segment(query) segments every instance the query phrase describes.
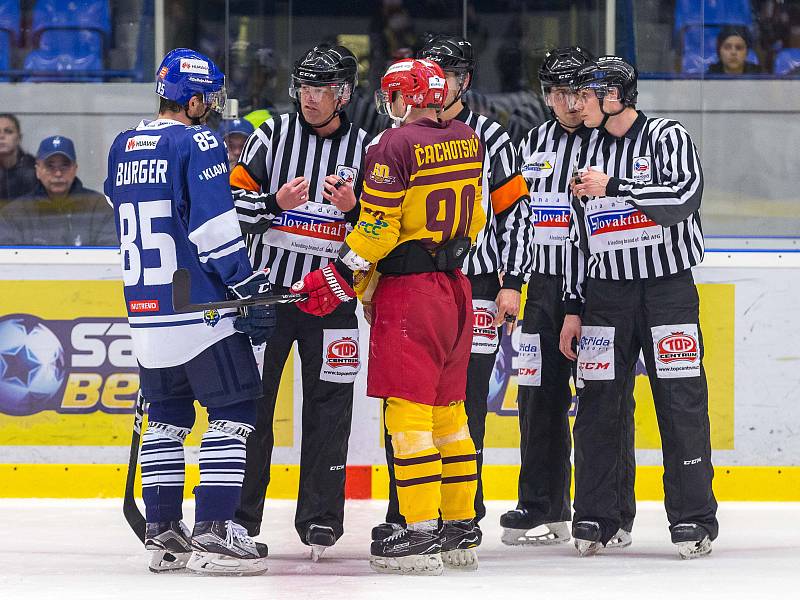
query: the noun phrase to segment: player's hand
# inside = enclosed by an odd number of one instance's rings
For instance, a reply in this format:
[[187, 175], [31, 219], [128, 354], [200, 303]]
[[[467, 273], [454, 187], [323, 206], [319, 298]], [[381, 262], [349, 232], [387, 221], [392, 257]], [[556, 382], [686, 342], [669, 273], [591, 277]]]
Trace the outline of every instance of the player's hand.
[[337, 175], [327, 175], [324, 181], [322, 196], [342, 212], [347, 212], [353, 209], [356, 204], [356, 200], [352, 186], [347, 183]]
[[582, 173], [579, 177], [572, 180], [570, 186], [572, 193], [579, 198], [590, 197], [604, 197], [606, 194], [606, 188], [610, 177], [601, 171], [592, 168]]
[[309, 184], [304, 177], [300, 176], [295, 178], [281, 186], [276, 195], [276, 200], [279, 207], [283, 210], [287, 210], [298, 207], [308, 201]]
[[581, 318], [577, 315], [566, 315], [564, 321], [560, 335], [559, 347], [563, 355], [573, 361], [577, 360], [577, 354], [573, 347], [573, 340], [577, 343], [581, 335]]
[[350, 283], [347, 282], [332, 263], [322, 268], [311, 272], [304, 277], [302, 281], [294, 283], [291, 287], [292, 293], [308, 293], [309, 299], [295, 303], [299, 309], [307, 313], [317, 316], [325, 316], [331, 313], [342, 303], [353, 299], [357, 296]]
[[519, 314], [521, 299], [521, 293], [516, 290], [507, 288], [501, 289], [496, 298], [495, 302], [497, 306], [497, 314], [494, 321], [493, 326], [497, 327], [505, 323], [506, 327], [506, 333], [511, 335], [516, 325], [516, 319]]
[[[234, 328], [238, 331], [247, 334], [255, 346], [267, 342], [275, 330], [277, 323], [276, 310], [275, 306], [256, 305], [248, 307], [240, 307], [239, 315], [234, 321]], [[239, 299], [245, 299], [261, 295], [270, 295], [273, 287], [267, 277], [268, 269], [255, 272], [249, 277], [243, 281], [230, 287], [231, 295]]]

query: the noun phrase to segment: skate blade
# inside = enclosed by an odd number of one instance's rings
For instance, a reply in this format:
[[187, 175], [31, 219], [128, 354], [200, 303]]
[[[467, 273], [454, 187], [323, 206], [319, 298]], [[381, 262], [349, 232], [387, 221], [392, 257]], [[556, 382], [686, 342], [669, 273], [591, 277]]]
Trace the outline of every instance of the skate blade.
[[533, 533], [537, 530], [541, 530], [542, 526], [530, 529], [518, 529], [504, 528], [501, 538], [501, 542], [506, 545], [514, 546], [533, 545], [554, 545], [568, 542], [571, 538], [569, 528], [563, 523], [543, 525], [546, 531], [539, 533]]
[[574, 541], [575, 546], [578, 551], [580, 557], [586, 557], [595, 555], [602, 548], [602, 544], [600, 542], [596, 541], [581, 540], [576, 538]]
[[696, 541], [680, 542], [676, 543], [680, 558], [686, 560], [697, 558], [710, 554], [712, 550], [710, 539], [707, 535], [704, 539], [698, 542]]
[[267, 571], [267, 558], [249, 559], [241, 559], [216, 553], [199, 552], [195, 551], [187, 563], [187, 569], [196, 574], [214, 576], [250, 576], [261, 575]]
[[468, 549], [459, 549], [442, 552], [442, 560], [445, 567], [452, 569], [471, 571], [478, 569], [478, 559], [476, 551], [473, 547]]
[[370, 566], [374, 572], [386, 574], [430, 576], [442, 575], [444, 568], [441, 554], [429, 554], [427, 555], [415, 555], [403, 557], [383, 557], [371, 556], [370, 561]]
[[312, 562], [318, 562], [323, 555], [328, 546], [317, 545], [311, 544], [311, 558]]
[[191, 556], [192, 552], [182, 553], [173, 553], [163, 550], [155, 550], [151, 552], [148, 568], [152, 573], [166, 573], [179, 571], [185, 569], [188, 561]]
[[618, 550], [626, 548], [632, 545], [632, 538], [630, 533], [622, 529], [620, 529], [614, 537], [606, 544], [605, 548], [608, 550]]

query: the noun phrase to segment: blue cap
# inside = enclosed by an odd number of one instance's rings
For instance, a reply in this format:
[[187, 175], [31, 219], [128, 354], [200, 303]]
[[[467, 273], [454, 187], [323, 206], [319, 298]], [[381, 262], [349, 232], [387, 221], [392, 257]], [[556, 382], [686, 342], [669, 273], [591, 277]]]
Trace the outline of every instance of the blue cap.
[[245, 119], [237, 118], [235, 119], [227, 119], [222, 121], [219, 128], [219, 134], [224, 138], [231, 134], [237, 133], [249, 137], [255, 130], [253, 125]]
[[76, 155], [74, 145], [72, 140], [63, 136], [53, 136], [43, 139], [38, 148], [37, 155], [37, 160], [44, 160], [56, 154], [61, 154], [65, 156], [73, 162], [76, 162]]
[[168, 53], [164, 58], [156, 73], [156, 93], [163, 98], [185, 105], [196, 94], [202, 94], [204, 103], [213, 110], [222, 113], [226, 99], [223, 74], [212, 60], [206, 56], [193, 50], [184, 48], [178, 48]]

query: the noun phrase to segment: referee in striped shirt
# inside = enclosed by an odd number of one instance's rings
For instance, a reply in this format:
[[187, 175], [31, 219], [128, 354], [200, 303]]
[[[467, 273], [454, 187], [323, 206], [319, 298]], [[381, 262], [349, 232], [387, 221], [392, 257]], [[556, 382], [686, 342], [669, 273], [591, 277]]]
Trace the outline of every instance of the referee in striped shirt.
[[[691, 270], [703, 258], [703, 240], [699, 212], [704, 182], [698, 154], [688, 132], [675, 120], [648, 117], [636, 110], [637, 72], [619, 57], [607, 56], [579, 70], [571, 84], [576, 93], [575, 106], [587, 127], [599, 128], [582, 145], [580, 175], [572, 182], [571, 221], [567, 247], [565, 303], [567, 313], [560, 342], [562, 352], [577, 363], [581, 399], [575, 426], [576, 491], [573, 530], [576, 546], [582, 555], [593, 554], [616, 533], [622, 520], [616, 490], [623, 391], [642, 350], [652, 388], [663, 451], [665, 503], [672, 539], [684, 559], [708, 554], [718, 533], [717, 506], [713, 491], [707, 384], [702, 362], [703, 346], [699, 322], [699, 301]], [[573, 338], [579, 340], [577, 357], [571, 346]]]
[[[518, 150], [523, 175], [530, 184], [530, 200], [534, 226], [533, 263], [524, 318], [518, 346], [517, 371], [521, 458], [517, 507], [501, 516], [502, 541], [509, 545], [543, 545], [569, 541], [571, 462], [571, 438], [568, 414], [573, 397], [569, 381], [573, 371], [572, 364], [559, 350], [559, 337], [565, 315], [562, 299], [564, 242], [567, 236], [569, 220], [569, 181], [583, 141], [592, 131], [584, 127], [579, 112], [570, 109], [570, 80], [581, 67], [592, 62], [595, 58], [581, 47], [574, 46], [555, 49], [547, 53], [538, 72], [543, 95], [553, 117], [537, 128], [531, 129]], [[625, 393], [623, 431], [620, 442], [619, 492], [622, 518], [619, 532], [607, 544], [608, 548], [628, 547], [635, 513], [635, 464], [632, 387], [635, 379], [631, 376]]]
[[[230, 178], [242, 231], [250, 235], [249, 254], [255, 269], [267, 268], [276, 293], [286, 292], [292, 284], [335, 259], [347, 232], [357, 220], [360, 208], [356, 199], [361, 186], [363, 157], [369, 138], [366, 132], [352, 125], [342, 111], [356, 85], [357, 61], [350, 51], [341, 46], [320, 45], [310, 50], [294, 66], [290, 91], [298, 106], [297, 112], [277, 116], [264, 122], [248, 139]], [[237, 519], [254, 537], [260, 530], [273, 446], [273, 417], [282, 371], [295, 340], [298, 344], [302, 370], [303, 395], [300, 479], [295, 526], [302, 541], [319, 550], [334, 543], [343, 533], [345, 468], [352, 413], [353, 384], [360, 366], [355, 303], [345, 303], [323, 319], [306, 314], [292, 305], [278, 305], [278, 328], [265, 349], [263, 378], [264, 392], [255, 432], [248, 439], [246, 475]]]
[[[468, 367], [465, 405], [470, 433], [477, 451], [478, 474], [481, 474], [489, 384], [500, 340], [499, 324], [506, 323], [507, 334], [512, 332], [520, 307], [521, 290], [530, 268], [532, 233], [526, 183], [520, 174], [515, 148], [505, 129], [495, 120], [473, 112], [461, 101], [462, 94], [469, 89], [475, 64], [471, 43], [459, 36], [437, 35], [428, 40], [417, 56], [438, 63], [446, 74], [449, 92], [440, 120], [458, 119], [474, 129], [485, 149], [482, 183], [483, 207], [487, 220], [462, 268], [472, 286], [474, 321], [472, 352]], [[391, 524], [403, 524], [403, 519], [399, 512], [394, 481], [392, 446], [387, 433], [385, 445], [390, 476], [390, 499], [386, 523], [373, 529], [373, 539], [391, 532]], [[486, 515], [480, 476], [475, 501], [476, 523]]]

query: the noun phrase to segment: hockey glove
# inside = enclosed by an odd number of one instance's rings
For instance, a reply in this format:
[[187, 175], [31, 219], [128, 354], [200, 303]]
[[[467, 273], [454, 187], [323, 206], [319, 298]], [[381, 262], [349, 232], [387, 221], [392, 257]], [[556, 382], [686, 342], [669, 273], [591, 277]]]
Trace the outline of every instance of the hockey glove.
[[[277, 324], [276, 309], [274, 305], [254, 305], [256, 306], [243, 307], [239, 308], [239, 315], [234, 322], [234, 328], [238, 331], [244, 333], [250, 337], [253, 345], [260, 345], [268, 341], [275, 329]], [[253, 296], [270, 295], [272, 287], [267, 277], [268, 270], [256, 272], [245, 280], [229, 288], [232, 296], [238, 299], [247, 299]]]
[[309, 273], [302, 280], [292, 285], [291, 290], [295, 293], [309, 293], [309, 299], [295, 304], [299, 309], [307, 313], [317, 316], [325, 316], [331, 313], [343, 302], [347, 302], [357, 297], [351, 285], [339, 272], [332, 263], [323, 268]]

